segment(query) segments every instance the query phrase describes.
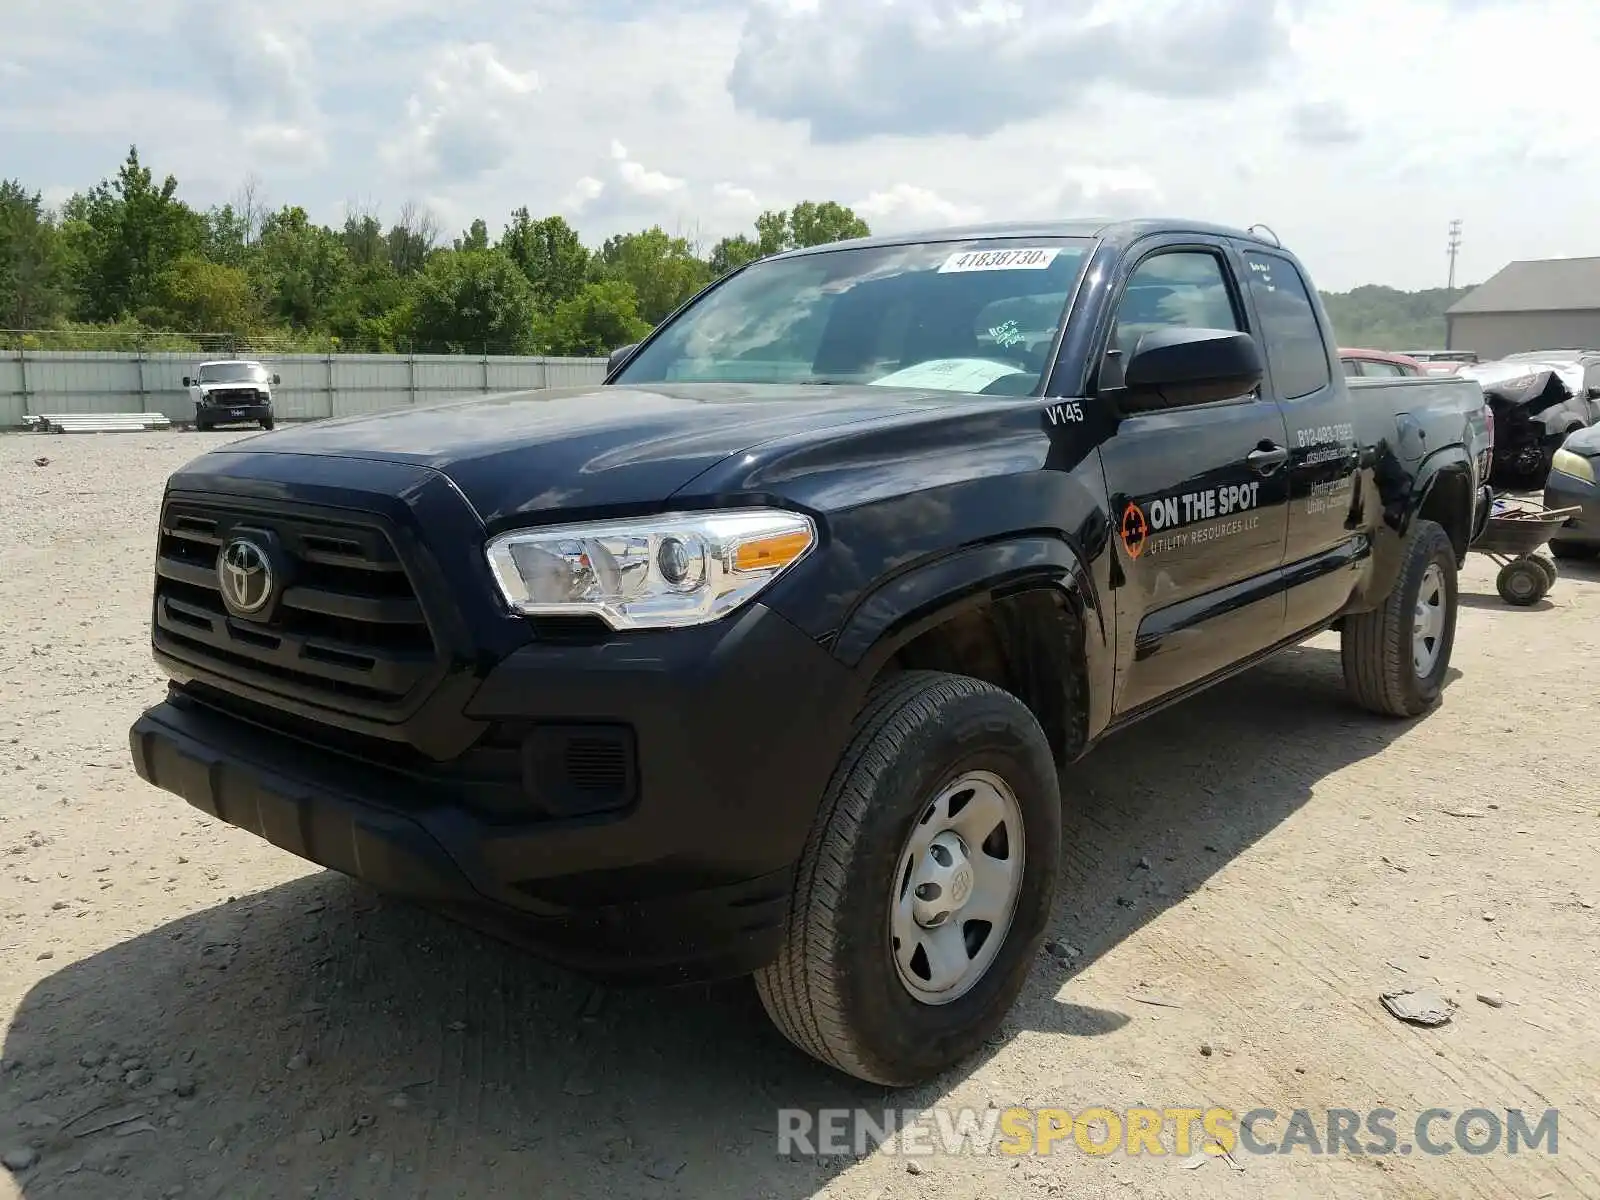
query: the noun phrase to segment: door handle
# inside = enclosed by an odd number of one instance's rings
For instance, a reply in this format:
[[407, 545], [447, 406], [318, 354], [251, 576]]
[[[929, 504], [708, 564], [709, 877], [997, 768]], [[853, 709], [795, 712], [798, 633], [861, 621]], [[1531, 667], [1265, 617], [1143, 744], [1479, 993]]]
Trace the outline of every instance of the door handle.
[[1270, 475], [1288, 460], [1290, 453], [1289, 448], [1270, 442], [1262, 442], [1257, 449], [1248, 454], [1246, 460], [1250, 467], [1258, 473], [1264, 475]]

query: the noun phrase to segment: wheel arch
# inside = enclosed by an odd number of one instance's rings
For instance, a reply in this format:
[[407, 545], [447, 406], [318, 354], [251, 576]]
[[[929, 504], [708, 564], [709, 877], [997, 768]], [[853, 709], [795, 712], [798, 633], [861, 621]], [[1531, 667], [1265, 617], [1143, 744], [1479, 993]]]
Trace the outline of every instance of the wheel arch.
[[1038, 535], [1012, 538], [967, 548], [918, 567], [880, 585], [853, 608], [834, 642], [833, 653], [872, 685], [890, 673], [918, 669], [938, 670], [980, 678], [1018, 696], [1040, 721], [1059, 765], [1080, 757], [1105, 723], [1109, 694], [1105, 672], [1110, 669], [1109, 636], [1095, 586], [1080, 554], [1059, 536]]

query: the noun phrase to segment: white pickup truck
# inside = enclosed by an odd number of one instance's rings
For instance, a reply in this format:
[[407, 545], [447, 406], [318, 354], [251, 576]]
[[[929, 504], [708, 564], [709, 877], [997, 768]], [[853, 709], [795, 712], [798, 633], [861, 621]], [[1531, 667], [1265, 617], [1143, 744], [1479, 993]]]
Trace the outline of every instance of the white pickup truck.
[[273, 428], [272, 388], [281, 383], [281, 376], [269, 372], [261, 363], [253, 360], [217, 360], [200, 363], [194, 376], [184, 376], [181, 384], [188, 389], [195, 406], [194, 428], [205, 432], [219, 425], [249, 423], [268, 430]]

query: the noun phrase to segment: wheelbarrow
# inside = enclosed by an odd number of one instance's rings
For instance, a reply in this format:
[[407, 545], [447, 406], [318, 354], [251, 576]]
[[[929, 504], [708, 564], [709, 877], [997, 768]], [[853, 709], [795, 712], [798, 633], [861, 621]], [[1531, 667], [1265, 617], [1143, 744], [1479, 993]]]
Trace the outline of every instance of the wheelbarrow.
[[1486, 555], [1500, 567], [1496, 582], [1497, 592], [1506, 603], [1520, 607], [1531, 606], [1544, 598], [1556, 581], [1557, 571], [1553, 557], [1538, 552], [1569, 517], [1580, 510], [1576, 507], [1549, 510], [1536, 500], [1511, 497], [1495, 497], [1484, 530], [1468, 550]]

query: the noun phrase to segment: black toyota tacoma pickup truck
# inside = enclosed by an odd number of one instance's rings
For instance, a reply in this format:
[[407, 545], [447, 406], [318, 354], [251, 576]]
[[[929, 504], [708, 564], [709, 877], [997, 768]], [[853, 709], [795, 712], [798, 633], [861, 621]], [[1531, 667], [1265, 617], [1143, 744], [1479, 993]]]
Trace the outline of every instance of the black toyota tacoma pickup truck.
[[1421, 715], [1440, 695], [1456, 627], [1458, 566], [1488, 507], [1481, 477], [1482, 391], [1447, 377], [1352, 385], [1310, 280], [1276, 241], [1199, 223], [1146, 221], [985, 227], [841, 243], [765, 258], [716, 282], [613, 362], [603, 386], [465, 400], [260, 434], [203, 455], [172, 476], [161, 504], [151, 636], [171, 693], [131, 727], [131, 756], [143, 779], [294, 854], [455, 915], [598, 977], [688, 981], [754, 974], [765, 1008], [792, 1042], [839, 1070], [893, 1086], [930, 1078], [991, 1037], [1025, 981], [1052, 915], [1072, 763], [1104, 736], [1322, 630], [1337, 627], [1354, 702], [1395, 718]]

